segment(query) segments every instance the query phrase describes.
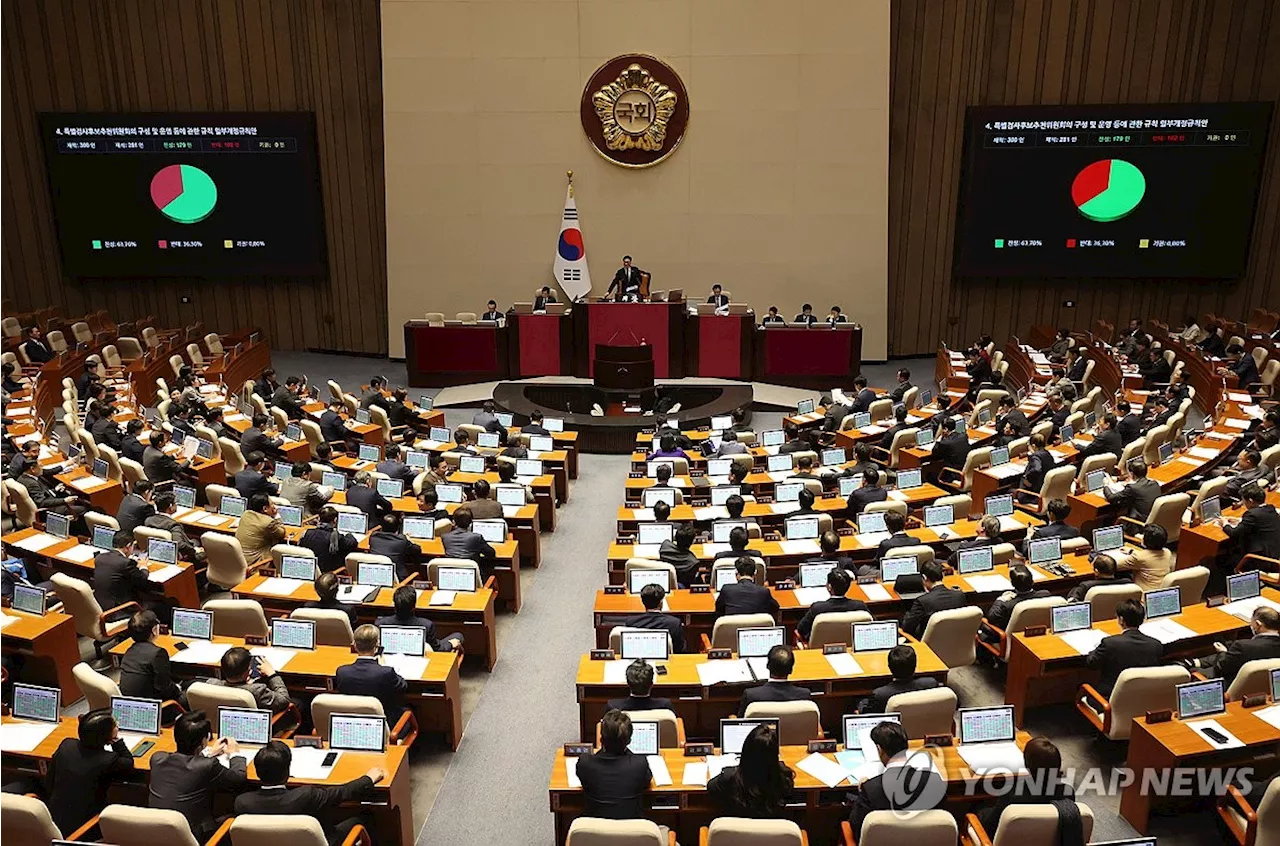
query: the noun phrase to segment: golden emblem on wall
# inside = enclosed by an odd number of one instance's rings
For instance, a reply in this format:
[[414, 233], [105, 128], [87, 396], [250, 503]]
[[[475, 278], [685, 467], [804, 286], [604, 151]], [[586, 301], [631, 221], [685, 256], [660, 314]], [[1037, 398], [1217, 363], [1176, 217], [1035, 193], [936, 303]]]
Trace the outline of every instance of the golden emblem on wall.
[[632, 54], [610, 60], [593, 74], [583, 91], [581, 113], [583, 128], [598, 153], [616, 164], [629, 167], [645, 167], [659, 162], [673, 151], [683, 137], [689, 116], [688, 97], [682, 82], [672, 68], [654, 57]]

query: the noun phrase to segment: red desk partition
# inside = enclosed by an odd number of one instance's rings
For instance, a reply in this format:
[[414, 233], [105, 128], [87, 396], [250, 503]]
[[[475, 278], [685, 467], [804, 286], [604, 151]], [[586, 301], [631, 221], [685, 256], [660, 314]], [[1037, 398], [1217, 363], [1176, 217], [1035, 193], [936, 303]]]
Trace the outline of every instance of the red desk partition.
[[748, 380], [751, 378], [754, 334], [754, 318], [750, 315], [697, 315], [688, 317], [688, 328], [686, 332], [686, 372], [697, 376]]
[[405, 324], [406, 363], [410, 387], [432, 387], [500, 380], [508, 377], [507, 332], [493, 325], [462, 325], [430, 326], [424, 321], [410, 321]]
[[785, 326], [757, 330], [756, 381], [818, 389], [851, 381], [853, 375], [860, 371], [862, 331], [860, 327], [840, 328], [821, 327], [810, 328]]
[[574, 306], [575, 324], [576, 374], [585, 378], [593, 376], [592, 353], [598, 344], [612, 345], [647, 344], [652, 346], [656, 378], [681, 378], [684, 374], [684, 327], [685, 307], [683, 303], [582, 303]]
[[571, 375], [573, 371], [573, 331], [571, 315], [521, 314], [512, 313], [507, 316], [508, 341], [510, 350], [510, 374], [512, 378], [521, 378], [554, 375]]

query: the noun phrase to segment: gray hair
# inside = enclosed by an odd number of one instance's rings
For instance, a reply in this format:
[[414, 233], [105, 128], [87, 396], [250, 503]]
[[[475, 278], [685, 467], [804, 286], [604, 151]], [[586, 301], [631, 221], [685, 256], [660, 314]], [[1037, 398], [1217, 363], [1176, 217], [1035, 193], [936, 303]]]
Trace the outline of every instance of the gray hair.
[[354, 483], [359, 485], [368, 486], [372, 480], [372, 476], [370, 472], [366, 470], [360, 470], [354, 476]]

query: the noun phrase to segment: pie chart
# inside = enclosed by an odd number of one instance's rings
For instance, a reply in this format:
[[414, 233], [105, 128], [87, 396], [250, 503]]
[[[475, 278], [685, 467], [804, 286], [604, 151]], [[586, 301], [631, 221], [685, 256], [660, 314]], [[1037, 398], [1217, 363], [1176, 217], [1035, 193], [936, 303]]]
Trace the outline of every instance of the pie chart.
[[184, 224], [191, 224], [201, 221], [211, 214], [217, 202], [217, 186], [207, 173], [196, 167], [184, 164], [175, 164], [164, 167], [153, 176], [150, 185], [150, 196], [157, 209], [170, 220]]
[[1080, 171], [1074, 179], [1071, 188], [1072, 198], [1079, 211], [1084, 217], [1097, 222], [1110, 222], [1120, 219], [1132, 212], [1144, 197], [1146, 184], [1144, 174], [1132, 163], [1119, 159], [1106, 159], [1091, 163]]

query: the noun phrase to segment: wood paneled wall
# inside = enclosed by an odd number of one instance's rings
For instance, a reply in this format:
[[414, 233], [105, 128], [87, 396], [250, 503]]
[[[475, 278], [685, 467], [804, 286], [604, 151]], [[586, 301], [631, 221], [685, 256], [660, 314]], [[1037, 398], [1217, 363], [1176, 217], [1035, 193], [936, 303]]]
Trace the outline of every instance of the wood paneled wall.
[[1086, 328], [1097, 318], [1120, 322], [1135, 314], [1179, 322], [1185, 314], [1215, 313], [1245, 317], [1257, 306], [1280, 307], [1280, 113], [1274, 114], [1247, 272], [1239, 281], [1078, 279], [956, 280], [952, 278], [953, 243], [966, 105], [1137, 103], [1280, 100], [1280, 4], [1266, 0], [894, 0], [890, 132], [890, 351], [893, 356], [932, 352], [941, 338], [954, 344], [971, 340], [984, 330], [1001, 339], [1040, 323]]
[[[118, 320], [156, 314], [165, 326], [202, 321], [214, 331], [259, 325], [276, 348], [317, 348], [376, 354], [386, 352], [386, 272], [379, 0], [5, 0], [3, 7], [3, 284], [5, 301], [22, 311], [56, 304], [69, 316], [104, 307]], [[329, 271], [326, 279], [263, 278], [250, 280], [113, 280], [84, 284], [63, 280], [36, 113], [43, 111], [212, 111], [299, 110], [316, 112]]]

